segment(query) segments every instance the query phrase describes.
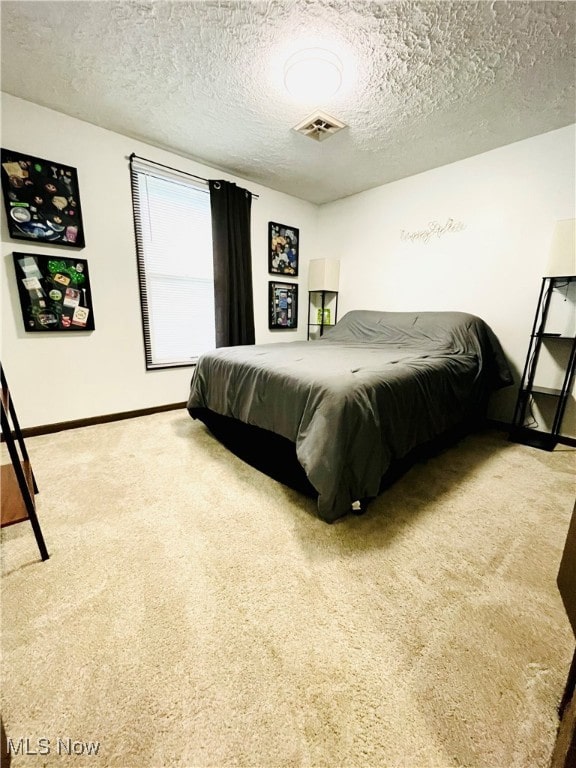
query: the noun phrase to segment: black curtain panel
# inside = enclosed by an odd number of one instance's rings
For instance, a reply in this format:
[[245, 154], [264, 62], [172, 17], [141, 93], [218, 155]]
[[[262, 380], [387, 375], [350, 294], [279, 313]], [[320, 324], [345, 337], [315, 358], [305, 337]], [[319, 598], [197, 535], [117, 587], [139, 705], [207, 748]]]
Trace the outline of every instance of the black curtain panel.
[[252, 196], [250, 192], [230, 182], [210, 180], [209, 184], [211, 205], [214, 261], [214, 277], [216, 332], [216, 347], [255, 344], [252, 278], [251, 255], [251, 212]]

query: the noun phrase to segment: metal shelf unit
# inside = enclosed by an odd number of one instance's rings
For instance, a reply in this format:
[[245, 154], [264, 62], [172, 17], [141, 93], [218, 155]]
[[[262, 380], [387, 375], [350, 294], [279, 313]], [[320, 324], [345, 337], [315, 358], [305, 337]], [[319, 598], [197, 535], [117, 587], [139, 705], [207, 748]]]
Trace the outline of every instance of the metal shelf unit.
[[308, 340], [318, 339], [323, 335], [326, 328], [334, 326], [337, 321], [338, 292], [325, 290], [316, 290], [314, 291], [309, 291], [308, 314]]
[[[554, 291], [565, 289], [566, 295], [564, 301], [568, 301], [569, 289], [576, 287], [576, 275], [543, 278], [523, 373], [520, 385], [509, 440], [550, 451], [555, 448], [561, 435], [562, 424], [576, 369], [576, 327], [573, 302], [571, 302], [572, 315], [569, 329], [558, 333], [551, 332], [548, 327], [551, 302]], [[544, 386], [535, 380], [540, 369], [541, 353], [545, 345], [553, 356], [556, 347], [564, 350], [563, 361], [560, 366], [563, 375], [561, 387]], [[553, 419], [551, 428], [543, 430], [530, 421], [531, 411], [531, 403], [539, 397], [553, 399]]]

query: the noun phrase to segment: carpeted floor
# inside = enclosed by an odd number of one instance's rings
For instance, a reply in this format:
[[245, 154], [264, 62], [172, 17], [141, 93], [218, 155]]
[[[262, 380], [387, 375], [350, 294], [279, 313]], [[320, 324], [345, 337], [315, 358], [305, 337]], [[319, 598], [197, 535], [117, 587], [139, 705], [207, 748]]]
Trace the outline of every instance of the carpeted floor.
[[[565, 448], [549, 453], [509, 443], [499, 431], [473, 436], [410, 471], [369, 506], [368, 514], [327, 525], [314, 516], [314, 502], [268, 478], [229, 453], [182, 410], [29, 439], [27, 443], [39, 485], [38, 510], [51, 559], [41, 564], [28, 523], [2, 530], [2, 718], [15, 752], [12, 766], [118, 766], [124, 768], [199, 768], [315, 766], [330, 768], [535, 768], [548, 765], [557, 726], [556, 708], [562, 693], [574, 643], [555, 582], [574, 498], [575, 450]], [[98, 754], [88, 754], [90, 742], [98, 742]]]

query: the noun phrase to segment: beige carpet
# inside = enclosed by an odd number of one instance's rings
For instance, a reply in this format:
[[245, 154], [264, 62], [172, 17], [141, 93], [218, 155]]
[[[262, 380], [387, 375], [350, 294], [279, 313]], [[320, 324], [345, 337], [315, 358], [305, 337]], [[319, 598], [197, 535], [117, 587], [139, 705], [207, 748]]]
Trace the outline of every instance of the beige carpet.
[[[28, 523], [2, 530], [2, 713], [8, 736], [20, 751], [12, 766], [243, 767], [325, 766], [329, 768], [534, 768], [548, 765], [557, 726], [556, 712], [574, 645], [555, 582], [574, 497], [575, 452], [568, 448], [549, 453], [509, 443], [498, 431], [468, 438], [440, 456], [415, 467], [369, 507], [369, 514], [328, 525], [314, 517], [314, 502], [270, 480], [222, 448], [200, 423], [177, 411], [34, 438], [27, 441], [40, 488], [39, 513], [51, 559], [41, 564]], [[86, 755], [87, 742], [99, 742], [98, 755]]]

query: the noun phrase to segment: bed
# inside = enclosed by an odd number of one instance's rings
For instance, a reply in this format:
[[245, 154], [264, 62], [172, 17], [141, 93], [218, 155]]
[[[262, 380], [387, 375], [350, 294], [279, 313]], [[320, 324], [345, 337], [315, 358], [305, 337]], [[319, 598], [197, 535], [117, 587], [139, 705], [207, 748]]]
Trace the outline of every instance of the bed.
[[193, 375], [187, 407], [192, 418], [200, 419], [210, 428], [223, 422], [253, 428], [262, 435], [273, 435], [294, 448], [295, 456], [311, 489], [317, 495], [317, 515], [330, 523], [377, 495], [390, 468], [417, 449], [458, 428], [475, 423], [484, 414], [491, 392], [513, 382], [500, 342], [487, 324], [479, 317], [461, 312], [387, 312], [351, 310], [319, 340], [219, 348], [200, 357]]

